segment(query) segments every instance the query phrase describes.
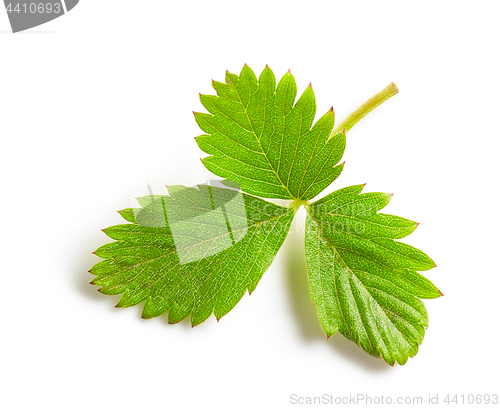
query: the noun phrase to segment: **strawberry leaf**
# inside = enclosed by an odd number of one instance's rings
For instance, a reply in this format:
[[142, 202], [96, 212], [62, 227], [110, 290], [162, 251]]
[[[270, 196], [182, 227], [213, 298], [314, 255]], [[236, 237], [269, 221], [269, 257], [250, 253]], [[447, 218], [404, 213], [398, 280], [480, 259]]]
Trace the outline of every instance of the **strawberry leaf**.
[[333, 107], [312, 126], [316, 110], [315, 96], [310, 84], [295, 103], [297, 91], [295, 80], [290, 72], [286, 73], [277, 85], [273, 72], [267, 65], [258, 79], [250, 68], [245, 64], [239, 76], [227, 72], [225, 83], [212, 81], [218, 96], [200, 95], [200, 101], [211, 114], [195, 113], [196, 122], [206, 134], [196, 138], [199, 147], [210, 156], [201, 161], [212, 173], [239, 183], [243, 191], [263, 197], [307, 201], [314, 197], [335, 180], [343, 170], [343, 164], [336, 166], [343, 154], [345, 147], [345, 132], [332, 135], [334, 123]]
[[104, 232], [115, 241], [99, 248], [95, 254], [104, 259], [89, 271], [96, 276], [92, 283], [101, 287], [100, 291], [105, 294], [123, 294], [116, 307], [129, 307], [145, 301], [142, 318], [151, 318], [167, 312], [169, 323], [175, 323], [191, 315], [191, 324], [198, 325], [213, 313], [217, 319], [229, 312], [247, 291], [252, 292], [260, 279], [271, 263], [285, 238], [296, 209], [282, 207], [231, 189], [201, 185], [198, 189], [179, 186], [169, 187], [169, 196], [148, 196], [138, 199], [142, 209], [125, 209], [121, 214], [129, 223], [106, 228]]
[[[334, 128], [335, 117], [332, 108], [313, 125], [316, 108], [314, 93], [310, 84], [296, 102], [297, 88], [290, 70], [277, 84], [273, 73], [267, 65], [258, 79], [246, 63], [239, 76], [227, 72], [225, 82], [211, 82], [218, 95], [200, 95], [200, 100], [209, 113], [195, 113], [196, 122], [205, 133], [196, 138], [198, 146], [210, 156], [202, 160], [207, 169], [224, 179], [225, 188], [202, 185], [198, 189], [179, 186], [168, 187], [169, 196], [153, 195], [138, 199], [141, 208], [129, 208], [119, 212], [128, 223], [114, 226], [103, 230], [114, 242], [102, 246], [94, 253], [103, 259], [90, 270], [96, 277], [91, 283], [99, 286], [102, 293], [110, 295], [123, 294], [116, 307], [128, 307], [144, 302], [142, 318], [151, 318], [167, 312], [169, 323], [176, 323], [190, 316], [193, 327], [213, 314], [218, 319], [230, 311], [247, 291], [251, 293], [275, 257], [287, 234], [296, 211], [301, 205], [307, 209], [305, 248], [311, 295], [324, 331], [329, 338], [338, 331], [371, 355], [382, 358], [389, 364], [404, 364], [417, 353], [428, 324], [427, 312], [421, 300], [443, 296], [429, 280], [418, 273], [436, 266], [424, 252], [398, 241], [413, 232], [419, 223], [378, 212], [389, 203], [392, 195], [380, 193], [361, 193], [364, 185], [352, 186], [336, 191], [313, 203], [309, 201], [331, 184], [343, 171], [343, 164], [338, 165], [345, 149], [346, 133], [372, 110], [399, 92], [394, 82], [368, 100]], [[263, 200], [255, 196], [293, 200], [287, 208]]]
[[395, 240], [411, 234], [418, 224], [400, 217], [378, 213], [391, 199], [392, 195], [380, 193], [361, 193], [363, 184], [338, 190], [309, 206], [306, 224], [306, 255], [311, 293], [322, 327], [328, 337], [339, 331], [370, 354], [382, 358], [389, 364], [403, 364], [416, 354], [424, 336], [424, 330], [428, 324], [427, 312], [419, 298], [436, 298], [443, 295], [431, 282], [416, 272], [432, 269], [436, 265], [427, 255], [415, 248]]

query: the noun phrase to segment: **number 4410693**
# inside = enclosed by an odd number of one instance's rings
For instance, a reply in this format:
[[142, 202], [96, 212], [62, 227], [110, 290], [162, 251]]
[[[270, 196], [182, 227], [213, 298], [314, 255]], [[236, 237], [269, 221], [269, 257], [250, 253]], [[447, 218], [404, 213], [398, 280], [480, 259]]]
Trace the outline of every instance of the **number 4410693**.
[[453, 395], [447, 394], [444, 400], [445, 403], [450, 404], [473, 405], [478, 404], [498, 404], [499, 399], [498, 398], [498, 394], [463, 394], [459, 395], [457, 394]]
[[29, 13], [33, 14], [38, 13], [38, 14], [47, 13], [54, 13], [59, 14], [61, 11], [61, 5], [58, 3], [53, 4], [51, 3], [34, 3], [26, 4], [28, 3], [21, 4], [19, 3], [15, 4], [9, 3], [6, 8], [8, 13]]

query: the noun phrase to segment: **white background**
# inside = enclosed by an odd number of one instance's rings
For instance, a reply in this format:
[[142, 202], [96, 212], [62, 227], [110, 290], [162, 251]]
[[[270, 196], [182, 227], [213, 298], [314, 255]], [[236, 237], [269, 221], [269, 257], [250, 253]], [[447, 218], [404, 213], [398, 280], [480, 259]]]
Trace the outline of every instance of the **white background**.
[[[1, 225], [0, 364], [0, 407], [290, 407], [290, 395], [305, 396], [364, 394], [389, 397], [438, 395], [499, 393], [499, 345], [498, 179], [500, 84], [498, 3], [493, 1], [465, 2], [369, 2], [177, 1], [84, 0], [67, 15], [25, 33], [10, 34], [6, 13], [0, 9], [0, 72], [1, 198], [3, 217]], [[424, 273], [446, 296], [426, 302], [431, 322], [418, 355], [404, 366], [391, 367], [367, 354], [338, 334], [326, 341], [309, 298], [301, 232], [302, 213], [294, 222], [292, 233], [251, 297], [247, 296], [217, 324], [214, 317], [192, 330], [188, 322], [168, 326], [165, 316], [148, 321], [140, 320], [140, 306], [123, 310], [113, 308], [119, 297], [99, 295], [86, 271], [99, 260], [91, 252], [109, 240], [99, 229], [122, 222], [116, 211], [134, 205], [133, 197], [147, 194], [146, 182], [151, 184], [155, 193], [164, 193], [163, 184], [197, 185], [209, 177], [198, 158], [204, 156], [192, 138], [200, 133], [190, 111], [203, 111], [197, 93], [213, 93], [210, 79], [223, 80], [226, 69], [238, 74], [245, 61], [259, 74], [267, 62], [279, 79], [290, 67], [301, 92], [311, 81], [316, 94], [319, 116], [334, 106], [338, 121], [393, 80], [401, 92], [349, 131], [344, 174], [326, 191], [367, 181], [366, 191], [396, 193], [385, 211], [421, 222], [418, 230], [404, 241], [426, 251], [439, 267]]]

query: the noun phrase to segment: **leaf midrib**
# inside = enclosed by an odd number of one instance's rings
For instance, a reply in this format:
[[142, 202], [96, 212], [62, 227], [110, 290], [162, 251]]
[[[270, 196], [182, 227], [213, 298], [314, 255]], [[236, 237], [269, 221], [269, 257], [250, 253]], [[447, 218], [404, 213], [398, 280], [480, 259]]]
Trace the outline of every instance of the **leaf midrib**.
[[[283, 181], [269, 160], [268, 156], [265, 152], [260, 139], [257, 135], [254, 128], [253, 124], [248, 114], [247, 107], [243, 103], [239, 92], [236, 86], [234, 86], [236, 93], [238, 96], [239, 102], [244, 110], [247, 119], [251, 127], [252, 131], [251, 133], [253, 134], [269, 166], [278, 179], [282, 186], [288, 193], [291, 199], [295, 198], [289, 189], [287, 185], [285, 185]], [[253, 95], [249, 96], [249, 104], [251, 99]]]
[[[159, 259], [164, 258], [170, 255], [174, 252], [178, 252], [175, 248], [157, 257], [146, 259], [145, 261], [126, 268], [123, 270], [129, 270], [141, 266]], [[253, 227], [257, 227], [265, 223], [273, 221], [282, 217], [289, 214], [290, 210], [282, 214], [267, 219], [263, 221], [257, 222], [245, 228], [247, 231]], [[182, 248], [184, 250], [203, 244], [207, 242], [214, 241], [221, 237], [216, 238], [207, 240]], [[151, 245], [131, 245], [134, 247], [145, 247], [149, 248]], [[118, 257], [106, 258], [108, 259], [127, 258], [122, 256]], [[126, 242], [128, 241], [122, 240], [116, 240], [116, 242]], [[121, 271], [119, 271], [114, 273], [106, 276], [112, 276]], [[244, 229], [243, 229], [236, 230], [236, 233]], [[133, 279], [138, 275], [135, 275]], [[130, 280], [125, 281], [129, 282]], [[217, 254], [211, 255], [213, 256]]]

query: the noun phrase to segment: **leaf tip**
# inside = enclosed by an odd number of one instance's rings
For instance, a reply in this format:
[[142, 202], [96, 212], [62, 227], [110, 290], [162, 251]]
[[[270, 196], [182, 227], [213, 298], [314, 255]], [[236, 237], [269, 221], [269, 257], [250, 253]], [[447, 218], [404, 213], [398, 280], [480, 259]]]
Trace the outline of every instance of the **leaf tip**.
[[269, 64], [266, 64], [265, 69], [270, 69], [268, 65]]
[[438, 288], [438, 292], [440, 293], [440, 296], [444, 296], [444, 295]]
[[312, 83], [310, 82], [308, 86], [308, 88], [311, 88], [312, 90]]
[[333, 106], [332, 106], [329, 111], [331, 114], [334, 114], [334, 110]]
[[95, 287], [95, 283], [92, 281], [89, 282], [90, 285], [94, 285]]
[[102, 293], [102, 292], [101, 288], [98, 288], [97, 291], [101, 293]]
[[333, 335], [328, 335], [327, 333], [326, 337], [328, 341], [332, 336]]
[[365, 184], [362, 184], [363, 189], [367, 184], [368, 183], [363, 183]]
[[244, 67], [248, 67], [247, 63], [244, 63]]
[[[197, 112], [193, 111], [192, 112], [195, 117], [197, 114]], [[200, 95], [201, 95], [201, 94], [200, 93]]]
[[115, 308], [121, 308], [121, 305], [120, 307], [119, 303], [115, 305]]
[[96, 255], [96, 251], [93, 251], [92, 254]]
[[291, 71], [292, 70], [288, 69], [287, 74], [290, 74], [291, 76]]

